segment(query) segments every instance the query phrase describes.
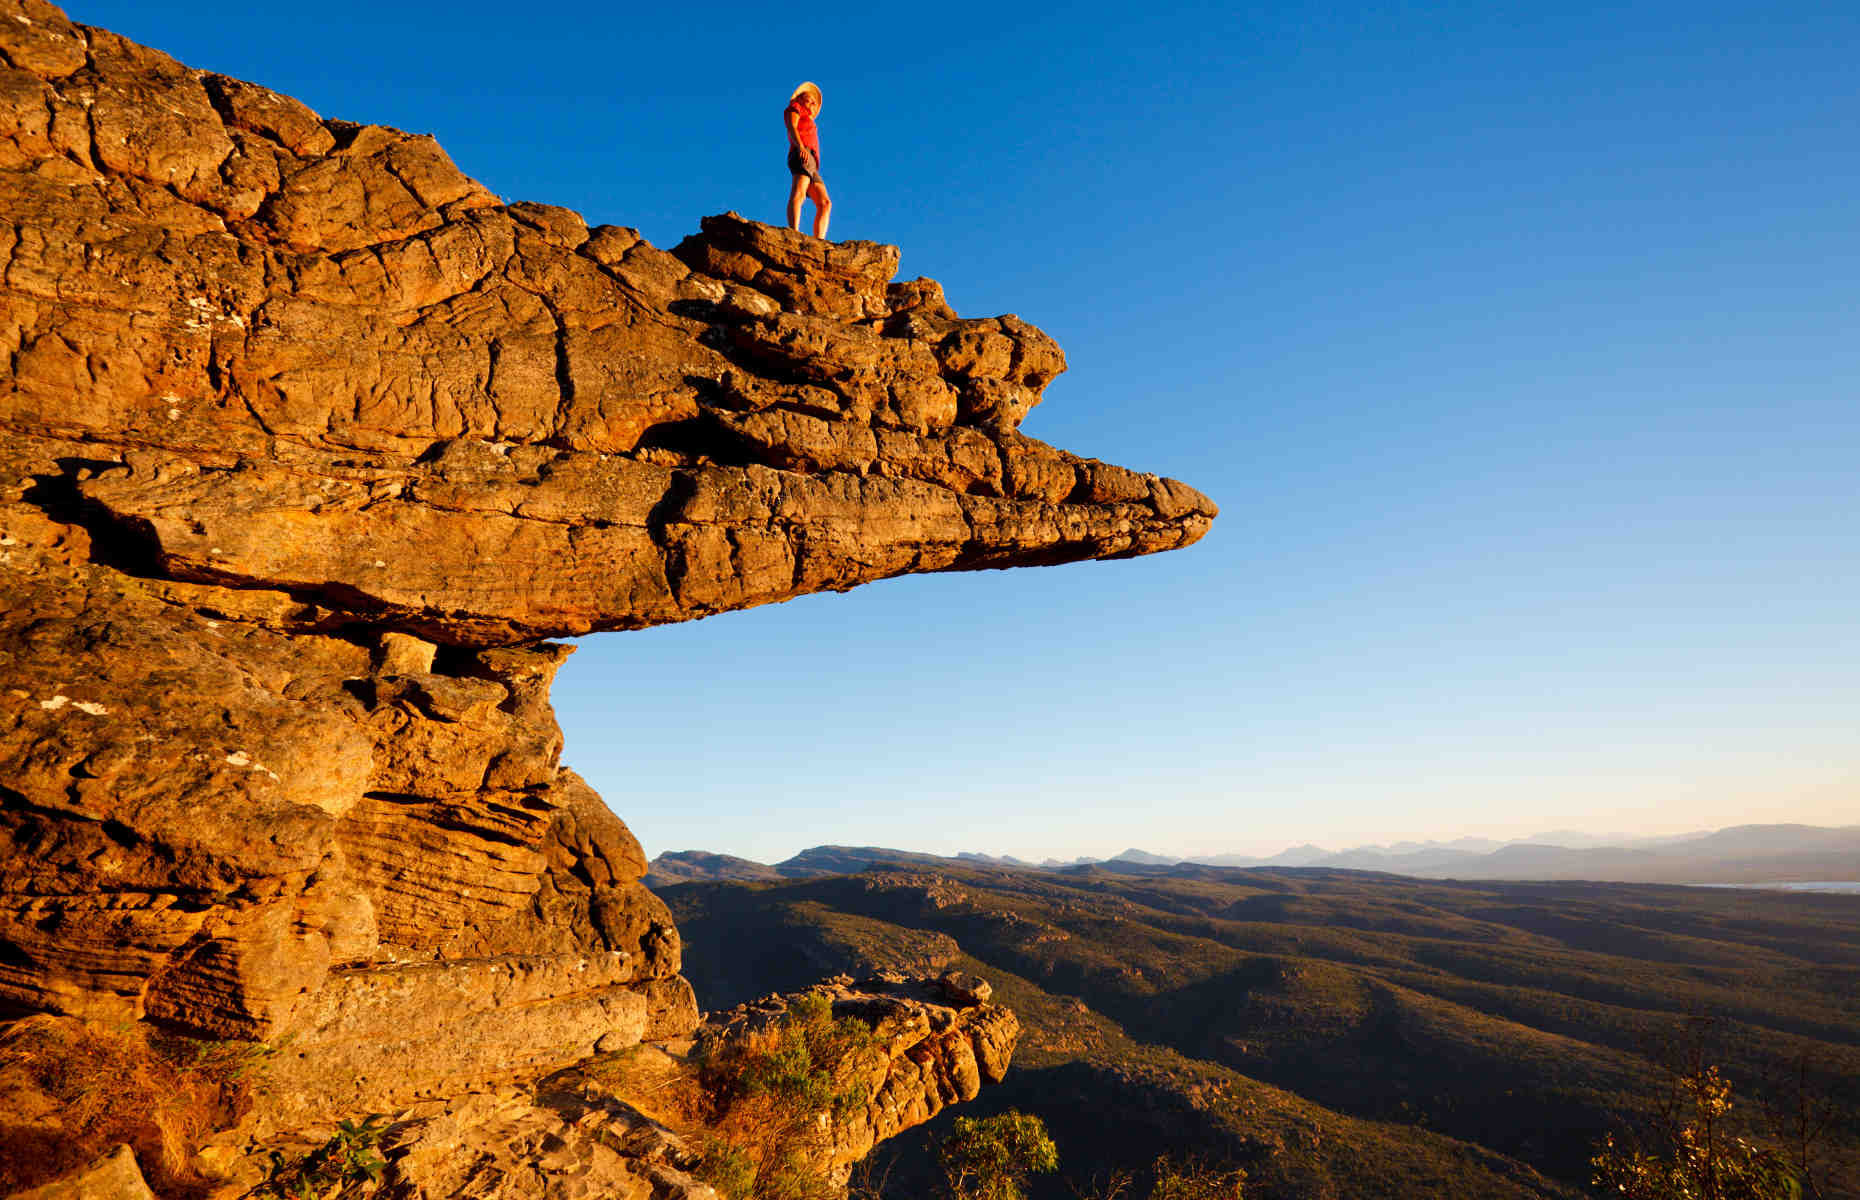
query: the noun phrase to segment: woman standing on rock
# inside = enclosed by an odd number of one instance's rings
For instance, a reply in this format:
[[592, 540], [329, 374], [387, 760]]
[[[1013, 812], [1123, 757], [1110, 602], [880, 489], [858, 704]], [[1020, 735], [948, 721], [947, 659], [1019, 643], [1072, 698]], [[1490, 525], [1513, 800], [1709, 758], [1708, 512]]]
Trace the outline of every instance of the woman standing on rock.
[[820, 88], [812, 82], [803, 82], [794, 91], [784, 114], [789, 146], [787, 160], [792, 179], [787, 209], [788, 226], [799, 231], [804, 198], [812, 198], [815, 208], [813, 236], [824, 239], [827, 234], [832, 204], [819, 167], [820, 151], [815, 118], [821, 109], [822, 95]]

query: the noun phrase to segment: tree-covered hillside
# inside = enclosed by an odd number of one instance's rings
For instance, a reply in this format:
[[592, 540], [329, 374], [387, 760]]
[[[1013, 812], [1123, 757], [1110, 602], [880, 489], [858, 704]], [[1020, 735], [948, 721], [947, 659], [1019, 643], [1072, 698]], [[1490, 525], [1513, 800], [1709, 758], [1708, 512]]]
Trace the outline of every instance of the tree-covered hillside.
[[[989, 978], [1028, 1029], [1009, 1081], [985, 1102], [1041, 1114], [1060, 1143], [1063, 1176], [1045, 1184], [1055, 1196], [1111, 1167], [1137, 1168], [1165, 1149], [1214, 1155], [1246, 1166], [1262, 1197], [1565, 1196], [1585, 1194], [1595, 1141], [1648, 1115], [1662, 1079], [1659, 1044], [1706, 1016], [1708, 1051], [1736, 1086], [1738, 1127], [1767, 1136], [1763, 1102], [1782, 1109], [1803, 1085], [1838, 1113], [1813, 1155], [1823, 1196], [1860, 1192], [1860, 899], [1640, 885], [1426, 881], [1354, 872], [1125, 867], [1056, 873], [950, 867], [931, 871], [916, 862], [846, 876], [775, 884], [691, 883], [664, 890], [686, 939], [686, 970], [709, 1008], [813, 981], [824, 971], [961, 967]], [[910, 1175], [918, 1148], [906, 1145], [900, 1170]]]

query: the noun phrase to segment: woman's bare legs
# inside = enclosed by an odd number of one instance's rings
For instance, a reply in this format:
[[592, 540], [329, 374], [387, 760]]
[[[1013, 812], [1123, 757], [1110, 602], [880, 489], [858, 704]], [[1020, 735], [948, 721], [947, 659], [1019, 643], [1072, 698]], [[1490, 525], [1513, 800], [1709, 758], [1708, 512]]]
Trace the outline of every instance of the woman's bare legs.
[[[811, 185], [806, 190], [806, 195], [814, 202], [815, 214], [813, 225], [813, 234], [816, 238], [825, 239], [827, 235], [832, 205], [829, 194], [823, 182], [817, 178], [811, 178]], [[791, 227], [798, 229], [798, 223], [800, 207], [798, 198], [791, 198]]]
[[813, 236], [825, 240], [827, 234], [832, 204], [824, 183], [814, 177], [794, 174], [787, 206], [788, 227], [798, 231], [804, 199], [811, 199], [815, 207], [815, 216], [813, 224]]
[[804, 198], [807, 193], [811, 177], [803, 175], [793, 175], [790, 193], [787, 204], [788, 227], [799, 232], [801, 214]]

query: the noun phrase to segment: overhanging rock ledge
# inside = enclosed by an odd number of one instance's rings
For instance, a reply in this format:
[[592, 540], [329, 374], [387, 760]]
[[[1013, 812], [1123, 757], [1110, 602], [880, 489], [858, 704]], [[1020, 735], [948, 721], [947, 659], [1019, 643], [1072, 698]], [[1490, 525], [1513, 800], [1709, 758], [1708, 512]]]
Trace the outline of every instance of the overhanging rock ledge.
[[895, 247], [818, 241], [725, 213], [669, 252], [558, 207], [501, 201], [457, 169], [430, 137], [328, 119], [254, 84], [198, 71], [35, 0], [0, 0], [0, 430], [0, 1010], [112, 1021], [149, 1019], [198, 1037], [287, 1040], [296, 1090], [275, 1099], [274, 1122], [379, 1109], [535, 1077], [610, 1045], [689, 1034], [698, 1019], [670, 914], [639, 882], [646, 862], [630, 832], [560, 761], [548, 685], [567, 651], [546, 638], [680, 621], [913, 572], [1038, 565], [1176, 549], [1206, 532], [1216, 508], [1188, 485], [1061, 452], [1017, 431], [1065, 360], [1052, 340], [1019, 318], [960, 319], [932, 280], [895, 281]]

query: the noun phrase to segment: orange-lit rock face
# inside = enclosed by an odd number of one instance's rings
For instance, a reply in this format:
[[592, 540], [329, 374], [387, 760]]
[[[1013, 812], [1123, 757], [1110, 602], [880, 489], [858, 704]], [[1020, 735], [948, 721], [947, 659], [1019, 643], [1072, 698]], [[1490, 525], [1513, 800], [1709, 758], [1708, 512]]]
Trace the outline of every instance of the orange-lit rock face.
[[[726, 215], [669, 252], [556, 207], [503, 203], [457, 169], [430, 138], [327, 120], [263, 87], [198, 72], [33, 0], [0, 0], [0, 427], [0, 1006], [100, 1016], [151, 1016], [218, 1037], [293, 1034], [305, 1074], [343, 1105], [381, 1103], [376, 1067], [454, 1038], [453, 1056], [405, 1073], [433, 1092], [521, 1059], [527, 1069], [573, 1059], [603, 1035], [657, 1036], [696, 1020], [669, 917], [637, 880], [645, 865], [631, 834], [560, 764], [547, 683], [565, 652], [542, 638], [678, 621], [915, 571], [1045, 564], [1186, 546], [1206, 531], [1215, 509], [1188, 486], [1065, 454], [1015, 431], [1065, 360], [1050, 338], [1015, 318], [960, 320], [930, 280], [894, 283], [895, 248], [827, 243]], [[368, 1014], [390, 996], [403, 1022]]]
[[0, 26], [6, 56], [0, 189], [12, 218], [0, 306], [12, 367], [6, 414], [13, 435], [84, 441], [99, 465], [77, 489], [161, 574], [233, 586], [281, 587], [354, 623], [419, 630], [438, 641], [485, 645], [675, 621], [912, 571], [1038, 563], [1175, 548], [1205, 531], [1214, 509], [1186, 486], [1067, 456], [1013, 431], [1065, 361], [1051, 339], [1016, 318], [959, 320], [930, 280], [892, 285], [897, 250], [868, 243], [832, 244], [725, 215], [668, 254], [613, 226], [590, 231], [575, 213], [535, 204], [505, 205], [455, 168], [430, 138], [330, 121], [254, 85], [190, 71], [162, 55], [18, 0]]

